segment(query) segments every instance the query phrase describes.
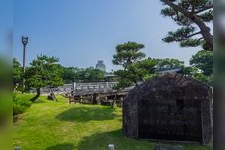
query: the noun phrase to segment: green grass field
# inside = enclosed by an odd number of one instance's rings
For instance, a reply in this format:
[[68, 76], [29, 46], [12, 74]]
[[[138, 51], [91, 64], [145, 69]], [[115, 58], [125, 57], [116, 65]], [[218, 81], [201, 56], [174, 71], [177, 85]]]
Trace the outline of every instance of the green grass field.
[[[122, 123], [121, 108], [113, 108], [113, 109], [108, 106], [91, 105], [77, 104], [69, 104], [67, 99], [62, 97], [63, 96], [58, 96], [59, 102], [50, 101], [46, 100], [46, 97], [41, 97], [24, 113], [20, 116], [18, 121], [14, 123], [13, 128], [13, 142], [14, 146], [20, 146], [22, 150], [107, 150], [107, 146], [112, 143], [115, 144], [115, 150], [153, 150], [158, 143], [149, 142], [149, 141], [136, 140], [124, 137], [122, 134]], [[213, 148], [210, 146], [202, 146], [190, 144], [191, 145], [183, 145], [185, 150], [209, 150]]]

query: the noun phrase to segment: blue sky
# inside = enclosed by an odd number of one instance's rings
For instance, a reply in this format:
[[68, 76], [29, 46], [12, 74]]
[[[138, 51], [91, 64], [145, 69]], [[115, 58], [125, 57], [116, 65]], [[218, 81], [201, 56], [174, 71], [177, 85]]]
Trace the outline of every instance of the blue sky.
[[143, 50], [148, 57], [157, 58], [176, 58], [185, 61], [187, 65], [190, 57], [202, 48], [180, 48], [178, 43], [163, 43], [161, 39], [166, 35], [168, 31], [177, 29], [177, 25], [170, 19], [160, 15], [160, 11], [164, 6], [159, 1], [143, 0], [140, 1], [136, 0], [110, 0], [112, 1], [104, 0], [14, 0], [13, 9], [13, 57], [15, 57], [22, 63], [22, 49], [21, 36], [25, 35], [29, 36], [29, 41], [27, 46], [26, 65], [28, 65], [38, 54], [45, 54], [49, 56], [55, 56], [60, 58], [60, 63], [65, 66], [84, 67], [95, 66], [98, 60], [103, 60], [107, 67], [108, 71], [119, 68], [111, 63], [113, 54], [115, 54], [115, 45], [130, 41], [140, 42], [146, 46]]

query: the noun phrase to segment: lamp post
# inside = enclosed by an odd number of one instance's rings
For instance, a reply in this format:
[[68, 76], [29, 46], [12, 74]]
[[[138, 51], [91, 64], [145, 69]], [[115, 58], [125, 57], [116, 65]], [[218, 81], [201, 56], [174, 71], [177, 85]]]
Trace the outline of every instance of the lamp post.
[[23, 51], [23, 80], [22, 81], [23, 93], [25, 89], [25, 76], [24, 78], [25, 72], [25, 58], [26, 50], [26, 46], [28, 42], [28, 37], [26, 37], [22, 36]]

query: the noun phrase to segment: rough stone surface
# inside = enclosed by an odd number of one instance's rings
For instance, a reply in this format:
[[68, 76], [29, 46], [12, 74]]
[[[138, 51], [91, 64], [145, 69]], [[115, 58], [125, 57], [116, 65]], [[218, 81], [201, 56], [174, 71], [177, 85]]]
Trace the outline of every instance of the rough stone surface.
[[206, 144], [210, 142], [212, 138], [212, 92], [211, 88], [200, 82], [191, 78], [183, 76], [179, 74], [170, 74], [165, 74], [152, 79], [138, 86], [131, 90], [125, 98], [123, 104], [123, 132], [125, 136], [138, 139], [156, 139], [180, 141], [185, 141], [198, 142], [202, 144]]
[[47, 99], [50, 100], [55, 100], [55, 98], [53, 94], [51, 94], [47, 96]]
[[155, 150], [183, 150], [183, 147], [180, 145], [172, 145], [174, 146], [168, 145], [162, 145], [164, 146], [160, 145], [156, 147]]

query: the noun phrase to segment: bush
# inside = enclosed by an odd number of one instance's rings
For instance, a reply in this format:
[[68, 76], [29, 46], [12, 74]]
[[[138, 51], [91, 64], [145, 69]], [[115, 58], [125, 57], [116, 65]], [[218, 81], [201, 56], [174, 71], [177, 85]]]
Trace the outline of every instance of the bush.
[[13, 93], [13, 116], [20, 114], [24, 112], [25, 112], [25, 110], [33, 103], [29, 100], [30, 98], [30, 96], [25, 94], [24, 95], [16, 93]]

